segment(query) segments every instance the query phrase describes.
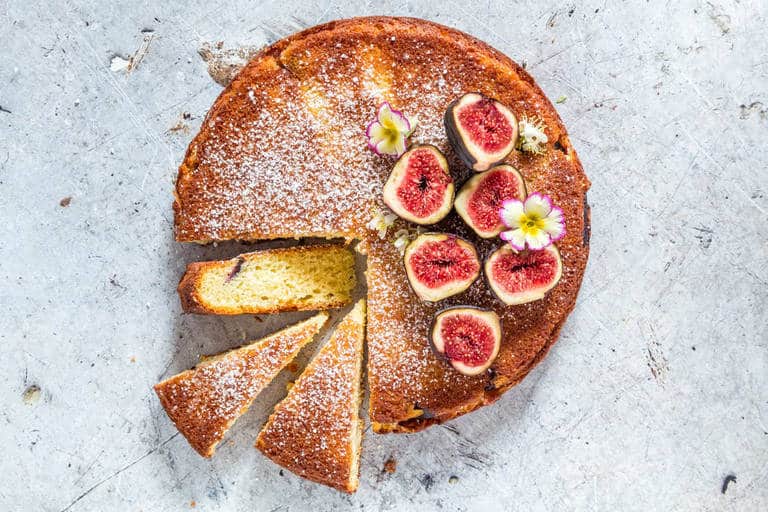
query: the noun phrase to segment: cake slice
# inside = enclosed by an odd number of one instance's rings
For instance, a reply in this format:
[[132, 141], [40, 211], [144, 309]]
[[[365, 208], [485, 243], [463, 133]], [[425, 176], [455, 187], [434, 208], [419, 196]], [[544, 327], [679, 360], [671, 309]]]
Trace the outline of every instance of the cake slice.
[[339, 244], [328, 244], [263, 250], [244, 254], [230, 260], [190, 263], [178, 287], [178, 291], [184, 312], [193, 313], [231, 315], [249, 313], [253, 314], [303, 310], [320, 310], [343, 307], [351, 303], [351, 294], [356, 284], [354, 255], [349, 247]]
[[322, 312], [308, 319], [270, 335], [258, 341], [218, 355], [206, 358], [195, 367], [156, 384], [154, 388], [167, 414], [194, 449], [204, 457], [210, 457], [228, 429], [249, 407], [255, 398], [319, 331], [328, 319], [328, 313]]
[[365, 301], [361, 300], [340, 323], [327, 343], [310, 363], [290, 390], [285, 399], [278, 404], [256, 440], [256, 447], [274, 462], [300, 476], [351, 494], [357, 489], [359, 477], [359, 462], [363, 423], [359, 415], [361, 396], [361, 375], [365, 329]]

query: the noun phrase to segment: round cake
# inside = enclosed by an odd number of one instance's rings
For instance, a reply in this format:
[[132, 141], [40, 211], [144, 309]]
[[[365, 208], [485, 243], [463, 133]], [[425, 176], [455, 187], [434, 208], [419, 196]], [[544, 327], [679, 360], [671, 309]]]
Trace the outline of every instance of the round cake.
[[[531, 77], [511, 59], [470, 35], [430, 22], [411, 18], [371, 17], [336, 21], [309, 29], [277, 42], [258, 53], [219, 96], [191, 144], [179, 172], [174, 203], [176, 240], [206, 243], [214, 241], [317, 237], [356, 240], [358, 250], [367, 256], [368, 311], [367, 370], [371, 421], [375, 432], [414, 432], [493, 402], [522, 379], [547, 354], [575, 303], [589, 251], [589, 208], [585, 199], [589, 183], [554, 107]], [[547, 141], [541, 153], [513, 150], [503, 161], [520, 171], [529, 191], [548, 195], [563, 211], [567, 232], [557, 243], [563, 266], [561, 281], [540, 300], [510, 307], [500, 301], [481, 278], [461, 293], [435, 303], [420, 300], [408, 282], [401, 252], [394, 243], [398, 231], [415, 228], [399, 218], [383, 235], [369, 226], [372, 218], [385, 209], [381, 191], [396, 160], [378, 155], [367, 147], [366, 128], [383, 101], [419, 121], [410, 143], [436, 146], [446, 157], [457, 190], [473, 175], [448, 143], [443, 118], [450, 104], [467, 93], [477, 93], [498, 100], [519, 118], [541, 119]], [[470, 377], [456, 371], [429, 347], [430, 326], [437, 312], [459, 304], [494, 310], [500, 318], [503, 335], [497, 358], [487, 371]], [[474, 244], [482, 261], [505, 242], [497, 238], [479, 238], [454, 211], [429, 230], [454, 234]]]

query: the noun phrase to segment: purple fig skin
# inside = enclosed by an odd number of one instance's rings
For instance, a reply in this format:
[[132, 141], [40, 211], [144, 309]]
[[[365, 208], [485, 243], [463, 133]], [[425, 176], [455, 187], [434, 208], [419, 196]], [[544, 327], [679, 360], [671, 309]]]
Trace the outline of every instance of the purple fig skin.
[[[444, 115], [444, 123], [446, 134], [452, 148], [465, 166], [477, 172], [485, 171], [502, 162], [514, 149], [518, 136], [518, 132], [517, 119], [510, 109], [497, 100], [490, 98], [478, 92], [471, 92], [463, 95], [449, 104]], [[474, 155], [470, 151], [462, 136], [456, 123], [455, 112], [457, 106], [469, 95], [476, 95], [483, 99], [488, 99], [493, 101], [507, 110], [514, 120], [510, 121], [513, 128], [513, 132], [509, 146], [511, 147], [506, 153], [498, 155], [492, 159], [487, 161], [481, 161]]]
[[454, 110], [459, 101], [460, 100], [455, 100], [449, 104], [444, 116], [444, 124], [447, 137], [451, 146], [464, 165], [472, 170], [477, 161], [466, 149], [463, 143], [459, 142], [461, 138], [458, 134], [455, 124]]

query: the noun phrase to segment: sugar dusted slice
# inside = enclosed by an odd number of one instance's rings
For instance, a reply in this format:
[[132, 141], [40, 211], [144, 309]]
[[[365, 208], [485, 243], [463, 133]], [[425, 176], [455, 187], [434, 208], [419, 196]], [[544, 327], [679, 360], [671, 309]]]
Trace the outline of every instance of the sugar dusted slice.
[[351, 494], [357, 489], [359, 477], [359, 463], [363, 424], [359, 415], [361, 396], [361, 377], [365, 323], [365, 301], [361, 300], [341, 322], [327, 343], [310, 363], [283, 400], [277, 406], [257, 438], [256, 447], [274, 462], [300, 476]]
[[245, 413], [255, 398], [319, 331], [328, 319], [328, 313], [322, 312], [304, 321], [284, 329], [248, 345], [205, 359], [194, 368], [181, 373], [157, 384], [154, 388], [167, 414], [194, 449], [204, 457], [211, 457], [226, 432], [241, 415]]

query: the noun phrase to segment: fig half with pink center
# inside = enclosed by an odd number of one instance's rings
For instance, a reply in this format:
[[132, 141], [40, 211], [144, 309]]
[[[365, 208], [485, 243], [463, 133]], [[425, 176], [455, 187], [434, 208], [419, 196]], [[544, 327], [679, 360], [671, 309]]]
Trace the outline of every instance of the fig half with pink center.
[[455, 192], [454, 185], [445, 156], [435, 147], [430, 145], [418, 145], [409, 150], [398, 159], [383, 189], [383, 201], [395, 214], [408, 221], [423, 225], [433, 224], [441, 220], [450, 212]]
[[475, 247], [470, 243], [453, 235], [438, 233], [427, 233], [419, 236], [406, 247], [404, 254], [404, 262], [408, 279], [414, 291], [419, 298], [425, 301], [436, 302], [464, 291], [479, 277], [481, 266]]
[[514, 149], [518, 136], [518, 122], [514, 114], [504, 105], [496, 100], [477, 93], [468, 93], [450, 104], [444, 116], [444, 122], [447, 136], [453, 148], [466, 166], [476, 171], [484, 171], [503, 160]]
[[442, 311], [435, 317], [432, 327], [430, 341], [436, 353], [446, 358], [455, 369], [464, 375], [473, 376], [481, 374], [489, 368], [497, 356], [500, 346], [502, 334], [500, 321], [498, 315], [494, 312], [468, 306], [460, 306]]
[[541, 299], [558, 283], [562, 275], [562, 262], [558, 248], [553, 244], [541, 250], [531, 250], [518, 252], [508, 245], [503, 246], [491, 254], [485, 262], [484, 269], [487, 281], [490, 287], [499, 299], [507, 305], [515, 305], [527, 303]]
[[512, 199], [523, 201], [526, 196], [526, 189], [523, 178], [519, 171], [510, 165], [498, 165], [487, 171], [477, 174], [465, 183], [457, 195], [454, 206], [457, 212], [467, 224], [482, 238], [492, 238], [499, 235], [505, 228], [498, 214], [504, 201]]

